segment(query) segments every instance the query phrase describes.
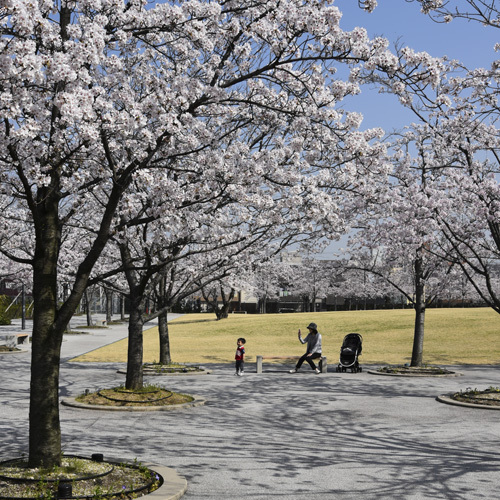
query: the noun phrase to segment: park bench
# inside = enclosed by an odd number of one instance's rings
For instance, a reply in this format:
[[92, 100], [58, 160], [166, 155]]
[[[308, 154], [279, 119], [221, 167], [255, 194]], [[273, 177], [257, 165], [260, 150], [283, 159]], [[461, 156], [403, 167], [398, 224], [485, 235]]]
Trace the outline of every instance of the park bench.
[[24, 333], [19, 333], [21, 334], [16, 334], [17, 340], [17, 344], [20, 345], [20, 344], [27, 345], [29, 344], [29, 335]]
[[20, 333], [18, 334], [10, 334], [0, 335], [0, 342], [5, 342], [5, 345], [9, 347], [17, 347], [18, 345], [22, 345], [29, 346], [29, 333]]
[[[302, 356], [270, 356], [256, 355], [256, 373], [262, 373], [262, 364], [264, 359], [269, 360], [282, 360], [289, 359], [298, 360]], [[326, 356], [322, 356], [319, 361], [319, 368], [321, 373], [327, 373], [327, 360]], [[316, 359], [315, 362], [319, 360]], [[309, 367], [309, 365], [306, 366]]]

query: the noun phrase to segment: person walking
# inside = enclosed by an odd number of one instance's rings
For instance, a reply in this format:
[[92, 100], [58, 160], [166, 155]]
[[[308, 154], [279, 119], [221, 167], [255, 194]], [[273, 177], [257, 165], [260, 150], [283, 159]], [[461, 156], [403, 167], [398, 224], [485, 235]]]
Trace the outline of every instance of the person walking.
[[298, 333], [298, 339], [303, 344], [307, 344], [307, 348], [306, 352], [298, 361], [295, 368], [289, 371], [291, 373], [297, 373], [304, 361], [307, 361], [316, 374], [321, 373], [320, 369], [316, 366], [313, 360], [316, 359], [321, 358], [322, 354], [322, 342], [321, 335], [318, 331], [316, 323], [310, 323], [307, 327], [309, 331], [307, 336], [303, 339], [299, 328]]

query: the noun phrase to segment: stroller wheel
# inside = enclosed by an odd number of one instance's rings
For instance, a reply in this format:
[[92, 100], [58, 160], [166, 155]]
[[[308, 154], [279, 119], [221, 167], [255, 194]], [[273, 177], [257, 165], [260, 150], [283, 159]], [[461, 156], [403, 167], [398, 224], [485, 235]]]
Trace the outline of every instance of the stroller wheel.
[[341, 370], [340, 366], [337, 366], [336, 368], [336, 372], [340, 372]]
[[347, 371], [346, 367], [342, 367], [342, 372], [346, 372]]

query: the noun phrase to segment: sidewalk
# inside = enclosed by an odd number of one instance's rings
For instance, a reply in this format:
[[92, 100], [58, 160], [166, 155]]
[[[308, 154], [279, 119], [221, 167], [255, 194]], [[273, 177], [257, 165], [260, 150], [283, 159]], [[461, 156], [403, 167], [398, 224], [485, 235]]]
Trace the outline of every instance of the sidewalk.
[[[466, 408], [441, 404], [434, 399], [437, 395], [472, 387], [500, 386], [499, 366], [476, 366], [456, 367], [464, 376], [453, 378], [414, 378], [386, 377], [368, 374], [360, 357], [363, 373], [336, 373], [332, 354], [328, 374], [315, 375], [305, 367], [297, 374], [287, 374], [288, 366], [265, 365], [263, 374], [255, 374], [255, 364], [247, 363], [244, 377], [235, 377], [233, 363], [208, 365], [214, 372], [210, 375], [147, 378], [151, 383], [160, 383], [176, 391], [200, 395], [209, 400], [205, 406], [175, 412], [115, 413], [60, 407], [64, 452], [70, 454], [103, 453], [105, 457], [127, 457], [174, 468], [189, 481], [185, 500], [341, 499], [386, 500], [398, 499], [411, 500], [443, 499], [456, 500], [499, 499], [498, 474], [500, 467], [500, 411]], [[26, 453], [28, 438], [29, 353], [0, 355], [0, 439], [2, 443], [0, 460]], [[124, 376], [117, 373], [120, 363], [76, 363], [67, 361], [77, 355], [126, 336], [126, 325], [114, 326], [84, 336], [68, 335], [63, 342], [61, 372], [61, 397], [77, 395], [88, 389], [113, 386], [124, 382]]]

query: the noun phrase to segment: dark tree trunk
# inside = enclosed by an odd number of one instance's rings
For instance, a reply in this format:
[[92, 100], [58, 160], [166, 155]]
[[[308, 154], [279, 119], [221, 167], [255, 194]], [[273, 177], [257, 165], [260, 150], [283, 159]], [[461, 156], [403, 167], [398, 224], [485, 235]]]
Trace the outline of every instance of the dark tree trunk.
[[171, 359], [170, 342], [169, 337], [168, 322], [167, 313], [165, 312], [158, 317], [159, 338], [160, 350], [160, 356], [159, 363], [163, 365], [171, 364], [172, 360]]
[[30, 388], [30, 404], [29, 463], [31, 467], [45, 466], [49, 467], [60, 462], [61, 452], [61, 434], [59, 416], [59, 371], [61, 343], [66, 324], [56, 327], [57, 311], [57, 266], [59, 251], [60, 233], [57, 202], [52, 204], [46, 203], [45, 213], [41, 214], [44, 220], [43, 229], [37, 235], [34, 263], [33, 284], [34, 314], [33, 319], [31, 377]]
[[122, 295], [120, 298], [120, 318], [123, 322], [125, 319], [125, 297]]
[[92, 294], [87, 288], [84, 293], [86, 309], [86, 314], [87, 326], [92, 326], [91, 302], [92, 298]]
[[[33, 325], [30, 395], [30, 409], [29, 416], [30, 422], [29, 445], [30, 454], [29, 459], [30, 467], [50, 466], [60, 461], [61, 451], [61, 434], [59, 416], [59, 402], [58, 398], [59, 386], [59, 374], [60, 352], [62, 333], [53, 328], [52, 310], [46, 309], [41, 309], [35, 299], [35, 309]], [[35, 295], [39, 292], [43, 294], [52, 287], [48, 286], [39, 288]]]
[[423, 357], [424, 329], [426, 304], [425, 306], [425, 282], [423, 278], [423, 264], [421, 255], [418, 255], [415, 264], [415, 304], [414, 302], [415, 315], [414, 336], [411, 362], [410, 366], [415, 367], [419, 367], [422, 365]]
[[213, 311], [216, 315], [217, 320], [224, 319], [228, 317], [230, 305], [233, 298], [236, 292], [234, 289], [231, 289], [227, 297], [222, 286], [220, 286], [220, 295], [222, 304], [219, 306], [219, 301], [218, 292], [216, 288], [211, 289], [208, 293], [202, 288], [201, 291], [209, 309]]
[[105, 289], [106, 303], [106, 321], [108, 324], [112, 321], [113, 309], [113, 293], [110, 289]]
[[144, 321], [143, 316], [145, 304], [144, 289], [145, 284], [150, 279], [146, 276], [141, 276], [135, 269], [134, 262], [127, 244], [124, 242], [120, 247], [120, 252], [124, 269], [129, 289], [129, 300], [130, 304], [128, 334], [128, 350], [127, 363], [126, 388], [130, 390], [134, 390], [142, 388], [143, 384], [143, 325]]
[[171, 364], [171, 358], [170, 343], [168, 327], [168, 316], [167, 307], [168, 303], [167, 296], [166, 283], [167, 283], [165, 275], [163, 275], [159, 282], [156, 294], [158, 306], [158, 308], [161, 312], [158, 317], [159, 341], [159, 363], [163, 365]]
[[216, 314], [218, 320], [228, 318], [231, 302], [235, 295], [236, 291], [232, 287], [227, 297], [221, 286], [222, 305], [219, 308], [218, 306]]
[[267, 312], [267, 297], [265, 296], [259, 300], [259, 309], [261, 314], [266, 314]]
[[131, 289], [130, 302], [130, 310], [128, 332], [128, 353], [127, 362], [126, 389], [134, 390], [142, 388], [143, 384], [143, 319], [142, 315], [144, 306], [144, 302], [142, 294], [136, 294]]

